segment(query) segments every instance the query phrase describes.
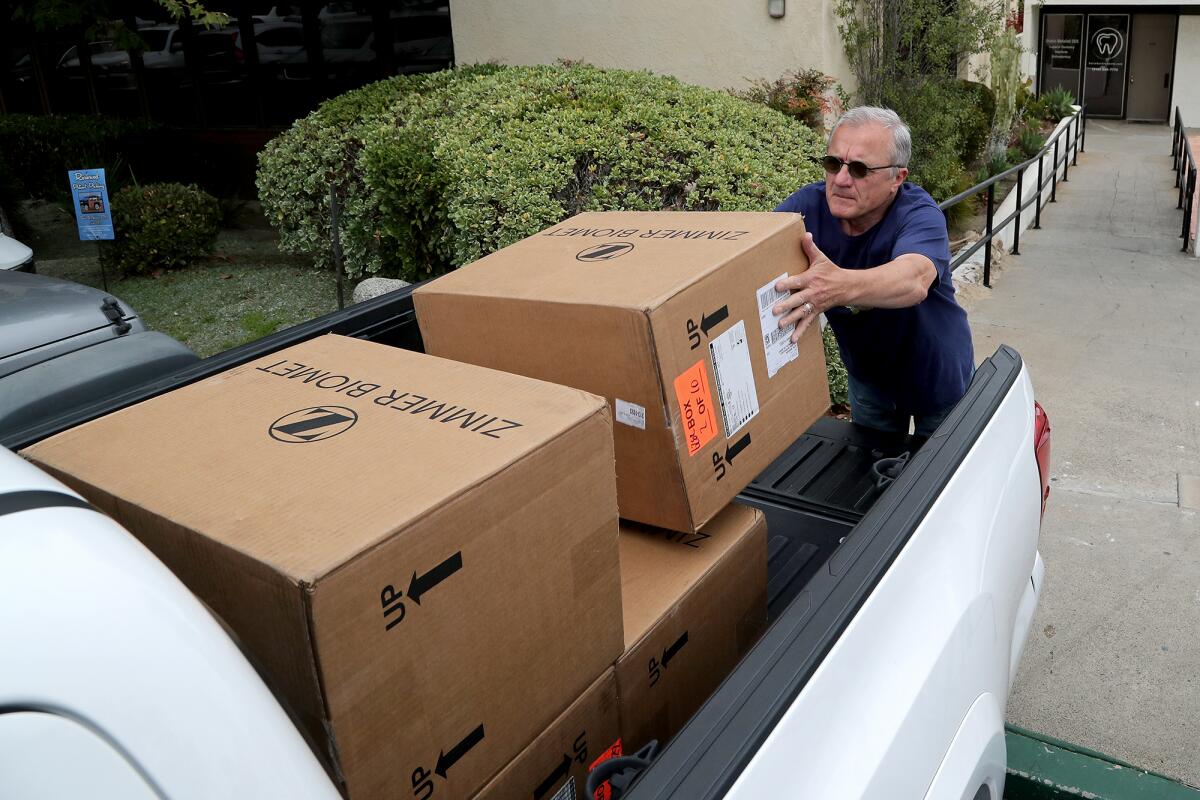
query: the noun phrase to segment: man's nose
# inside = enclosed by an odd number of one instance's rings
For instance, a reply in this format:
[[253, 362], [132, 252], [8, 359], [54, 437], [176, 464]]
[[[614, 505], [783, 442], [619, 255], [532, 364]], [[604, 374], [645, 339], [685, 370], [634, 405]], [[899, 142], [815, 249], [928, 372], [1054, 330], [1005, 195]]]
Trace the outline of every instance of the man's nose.
[[853, 178], [850, 174], [848, 164], [842, 164], [834, 177], [835, 183], [840, 186], [846, 187], [851, 185], [855, 182]]

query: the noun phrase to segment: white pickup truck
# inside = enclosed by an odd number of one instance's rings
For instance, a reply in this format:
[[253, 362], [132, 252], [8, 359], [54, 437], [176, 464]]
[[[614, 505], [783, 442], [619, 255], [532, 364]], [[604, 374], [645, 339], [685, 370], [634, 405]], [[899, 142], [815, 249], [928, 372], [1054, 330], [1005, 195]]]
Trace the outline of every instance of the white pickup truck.
[[[739, 496], [764, 511], [768, 519], [769, 629], [719, 688], [628, 788], [627, 798], [925, 798], [940, 800], [1000, 800], [1005, 778], [1004, 710], [1044, 575], [1037, 545], [1048, 485], [1049, 429], [1018, 353], [1003, 346], [981, 364], [966, 395], [929, 441], [882, 436], [830, 417], [820, 420]], [[336, 790], [279, 705], [214, 619], [147, 551], [67, 489], [10, 453], [0, 453], [0, 793], [4, 797], [336, 797]], [[334, 332], [412, 349], [422, 347], [410, 299], [405, 289], [204, 360], [114, 397], [0, 433], [0, 443], [14, 451], [84, 421], [323, 333]], [[112, 469], [121, 469], [120, 445], [113, 442]]]

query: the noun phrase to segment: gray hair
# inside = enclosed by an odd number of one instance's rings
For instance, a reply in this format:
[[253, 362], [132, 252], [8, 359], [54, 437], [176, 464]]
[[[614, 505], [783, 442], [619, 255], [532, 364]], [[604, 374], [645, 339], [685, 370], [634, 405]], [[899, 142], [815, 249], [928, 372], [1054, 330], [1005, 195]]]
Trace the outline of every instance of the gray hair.
[[[830, 130], [828, 142], [832, 140], [834, 134], [841, 125], [857, 126], [865, 124], [878, 124], [890, 131], [892, 135], [891, 163], [899, 167], [907, 167], [911, 156], [912, 145], [910, 130], [896, 112], [887, 108], [868, 106], [860, 106], [851, 109], [842, 114]], [[894, 177], [897, 173], [895, 166], [892, 171]]]

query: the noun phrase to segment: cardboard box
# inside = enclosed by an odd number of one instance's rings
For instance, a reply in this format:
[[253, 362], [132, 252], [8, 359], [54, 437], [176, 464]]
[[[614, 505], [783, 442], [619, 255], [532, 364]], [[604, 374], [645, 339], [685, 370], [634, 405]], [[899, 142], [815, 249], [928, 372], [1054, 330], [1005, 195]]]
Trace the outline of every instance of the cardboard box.
[[584, 800], [587, 775], [593, 765], [613, 755], [621, 755], [622, 744], [619, 738], [616, 679], [611, 667], [573, 703], [544, 731], [495, 777], [485, 787], [477, 796], [477, 800], [511, 800], [518, 798], [537, 800], [556, 800], [561, 797]]
[[673, 530], [697, 531], [830, 406], [821, 337], [814, 324], [796, 348], [771, 313], [776, 279], [807, 268], [800, 245], [805, 226], [797, 213], [608, 212], [582, 214], [422, 286], [413, 296], [425, 347], [429, 353], [580, 388], [604, 396], [613, 407], [620, 516]]
[[767, 576], [766, 529], [765, 517], [755, 509], [733, 503], [696, 535], [647, 528], [622, 521], [619, 547], [626, 651], [616, 663], [622, 739], [628, 752], [636, 751], [653, 739], [665, 744], [699, 708], [765, 629]]
[[35, 445], [24, 454], [68, 483], [137, 536], [236, 632], [329, 755], [352, 797], [467, 797], [499, 770], [617, 657], [622, 648], [611, 422], [604, 400], [580, 391], [348, 338], [327, 335], [93, 421]]

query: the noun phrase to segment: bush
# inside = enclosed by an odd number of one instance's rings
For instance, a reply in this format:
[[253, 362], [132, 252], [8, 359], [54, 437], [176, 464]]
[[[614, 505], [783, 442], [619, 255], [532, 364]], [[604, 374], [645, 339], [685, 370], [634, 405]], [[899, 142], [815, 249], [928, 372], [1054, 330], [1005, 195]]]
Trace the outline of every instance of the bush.
[[801, 122], [816, 131], [823, 131], [826, 118], [836, 119], [848, 105], [848, 96], [834, 78], [816, 69], [788, 73], [774, 81], [760, 80], [753, 83], [750, 88], [742, 91], [731, 90], [731, 94], [742, 99], [763, 104]]
[[0, 196], [10, 201], [27, 198], [57, 199], [68, 195], [67, 170], [85, 168], [107, 168], [110, 185], [126, 162], [124, 154], [136, 150], [139, 140], [152, 129], [143, 122], [99, 116], [70, 116], [14, 114], [0, 114]]
[[181, 267], [212, 252], [218, 232], [220, 215], [217, 199], [195, 187], [172, 183], [125, 187], [112, 197], [112, 213], [116, 238], [101, 248], [101, 262], [127, 275], [144, 274], [155, 270]]
[[1039, 152], [1045, 142], [1046, 137], [1037, 130], [1030, 128], [1023, 128], [1019, 134], [1017, 140], [1017, 146], [1025, 158], [1032, 158]]
[[960, 137], [958, 152], [960, 162], [963, 166], [972, 164], [980, 157], [988, 140], [996, 105], [995, 96], [991, 88], [983, 84], [960, 79], [955, 85], [958, 89], [947, 89], [947, 95], [958, 110]]
[[1043, 94], [1041, 99], [1045, 105], [1045, 118], [1050, 121], [1057, 121], [1074, 113], [1074, 98], [1073, 93], [1062, 87], [1057, 87]]
[[485, 66], [389, 80], [332, 100], [269, 144], [261, 157], [258, 182], [264, 209], [290, 252], [309, 252], [320, 264], [328, 264], [328, 182], [334, 182], [344, 202], [341, 236], [350, 275], [379, 272], [417, 281], [469, 262], [584, 210], [769, 210], [791, 191], [822, 176], [809, 158], [823, 152], [814, 132], [781, 114], [713, 90], [687, 86], [672, 78], [574, 64], [530, 67]]
[[910, 127], [913, 146], [909, 179], [921, 186], [938, 202], [954, 195], [964, 172], [961, 156], [964, 128], [962, 121], [967, 108], [964, 104], [965, 95], [955, 82], [938, 83], [931, 81], [921, 87], [920, 91], [910, 95], [898, 95], [890, 99], [890, 104]]
[[826, 326], [822, 332], [825, 358], [827, 367], [827, 375], [831, 404], [836, 405], [848, 405], [848, 373], [841, 358], [836, 339], [831, 326]]

